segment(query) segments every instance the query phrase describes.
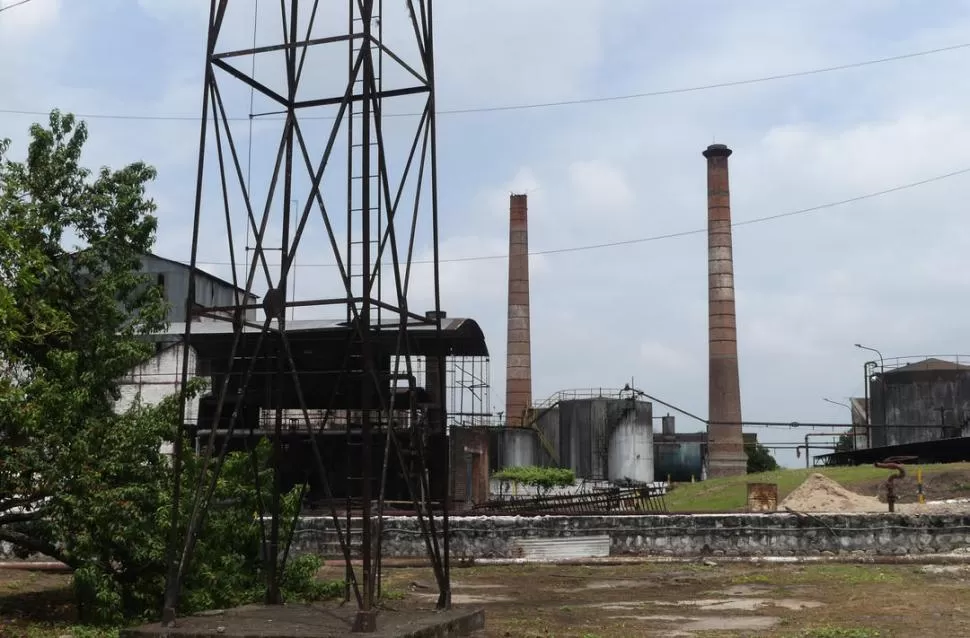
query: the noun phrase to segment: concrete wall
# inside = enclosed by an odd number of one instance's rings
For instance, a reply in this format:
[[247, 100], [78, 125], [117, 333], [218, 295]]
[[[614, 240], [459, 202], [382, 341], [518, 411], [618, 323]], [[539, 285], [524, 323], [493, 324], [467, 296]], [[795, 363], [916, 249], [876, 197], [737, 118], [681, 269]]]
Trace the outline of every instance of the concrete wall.
[[[114, 406], [118, 413], [128, 410], [137, 400], [146, 405], [155, 405], [168, 396], [177, 393], [181, 387], [183, 348], [179, 343], [162, 350], [151, 359], [135, 368], [120, 381], [120, 397]], [[186, 423], [193, 423], [197, 420], [199, 403], [199, 398], [186, 405]], [[188, 363], [189, 378], [196, 376], [197, 362], [195, 350], [190, 347]], [[165, 444], [162, 452], [171, 453], [171, 444]]]
[[453, 481], [452, 490], [453, 508], [458, 509], [468, 508], [488, 500], [489, 496], [488, 451], [489, 444], [487, 432], [483, 429], [452, 427], [450, 431], [451, 445], [451, 465]]
[[[970, 516], [948, 515], [924, 515], [917, 517], [895, 514], [819, 515], [801, 517], [785, 513], [755, 514], [638, 516], [455, 517], [451, 522], [451, 547], [453, 557], [480, 558], [518, 558], [522, 539], [580, 539], [604, 535], [610, 537], [610, 556], [656, 555], [679, 556], [721, 555], [738, 556], [775, 556], [841, 554], [869, 554], [892, 555], [942, 553], [970, 547]], [[382, 546], [385, 557], [418, 558], [427, 556], [415, 517], [385, 518]], [[337, 544], [328, 517], [302, 518], [294, 540], [293, 552], [310, 552], [329, 557], [337, 555]]]
[[[956, 370], [922, 370], [913, 372], [886, 373], [884, 385], [877, 377], [870, 385], [872, 429], [873, 447], [935, 440], [961, 435], [964, 418], [970, 416], [970, 371]], [[898, 428], [890, 427], [882, 428], [878, 425], [898, 426], [903, 425], [919, 427]], [[945, 409], [941, 417], [940, 407]]]

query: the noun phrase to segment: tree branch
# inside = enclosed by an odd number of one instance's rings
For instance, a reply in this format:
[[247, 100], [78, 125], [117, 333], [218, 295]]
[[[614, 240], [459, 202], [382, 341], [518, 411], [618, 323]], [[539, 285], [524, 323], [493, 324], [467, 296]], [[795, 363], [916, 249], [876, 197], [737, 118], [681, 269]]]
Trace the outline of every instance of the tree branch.
[[26, 512], [10, 513], [0, 516], [0, 526], [36, 521], [42, 518], [42, 511], [33, 511], [31, 512]]
[[64, 563], [72, 568], [78, 568], [76, 561], [69, 560], [62, 551], [47, 542], [32, 538], [24, 534], [0, 528], [0, 541], [4, 541], [31, 552], [43, 554]]

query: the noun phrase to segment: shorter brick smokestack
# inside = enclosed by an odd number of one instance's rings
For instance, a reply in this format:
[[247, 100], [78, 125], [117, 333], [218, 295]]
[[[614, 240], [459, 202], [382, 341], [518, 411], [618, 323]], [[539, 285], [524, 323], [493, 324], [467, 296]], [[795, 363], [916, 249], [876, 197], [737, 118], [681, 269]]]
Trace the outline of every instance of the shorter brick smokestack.
[[528, 231], [527, 194], [512, 194], [510, 198], [510, 215], [508, 295], [507, 369], [506, 374], [506, 421], [508, 426], [522, 426], [524, 417], [532, 402], [531, 365], [529, 266], [528, 258]]
[[736, 324], [728, 161], [732, 151], [724, 144], [712, 144], [703, 153], [707, 161], [709, 265], [709, 414], [708, 437], [708, 478], [746, 474], [746, 456], [743, 446]]

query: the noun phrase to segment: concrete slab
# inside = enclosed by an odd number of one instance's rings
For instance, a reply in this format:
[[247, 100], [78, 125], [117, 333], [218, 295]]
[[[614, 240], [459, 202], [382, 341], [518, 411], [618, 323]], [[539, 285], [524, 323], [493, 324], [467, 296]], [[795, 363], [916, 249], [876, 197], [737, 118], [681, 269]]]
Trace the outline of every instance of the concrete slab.
[[370, 633], [352, 633], [351, 629], [356, 613], [356, 606], [330, 603], [273, 606], [255, 605], [201, 614], [180, 619], [175, 628], [165, 628], [158, 623], [122, 630], [120, 638], [341, 638], [353, 636], [368, 636], [374, 638], [445, 638], [469, 636], [484, 628], [484, 610], [472, 608], [456, 608], [443, 612], [437, 612], [432, 609], [380, 610], [377, 616], [377, 631]]

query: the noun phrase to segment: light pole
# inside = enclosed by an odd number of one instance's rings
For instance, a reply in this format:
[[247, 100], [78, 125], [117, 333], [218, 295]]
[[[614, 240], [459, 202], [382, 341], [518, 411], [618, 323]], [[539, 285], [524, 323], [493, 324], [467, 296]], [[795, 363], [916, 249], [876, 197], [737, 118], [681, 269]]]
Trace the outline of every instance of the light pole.
[[852, 409], [850, 405], [823, 397], [822, 396], [822, 400], [828, 403], [848, 408], [851, 410]]
[[[885, 425], [885, 396], [884, 373], [884, 361], [882, 353], [877, 349], [856, 343], [855, 347], [873, 352], [879, 356], [880, 370], [879, 378], [880, 380], [880, 405], [883, 425]], [[870, 362], [866, 362], [865, 366], [866, 386], [866, 405], [868, 440], [869, 447], [872, 447], [872, 436], [871, 409], [869, 393], [869, 374], [868, 370]], [[874, 368], [875, 363], [871, 362]]]
[[[832, 400], [822, 396], [822, 400], [826, 402], [831, 404], [836, 405], [850, 409], [850, 420], [852, 419], [852, 415], [853, 411], [852, 407], [848, 404]], [[854, 425], [849, 431], [850, 441], [852, 445], [852, 449], [856, 449], [855, 448]], [[806, 455], [808, 455], [808, 442], [806, 438]]]
[[874, 348], [866, 346], [856, 343], [854, 347], [876, 353], [879, 357], [880, 363], [880, 373], [884, 372], [884, 361], [883, 356], [880, 351]]

